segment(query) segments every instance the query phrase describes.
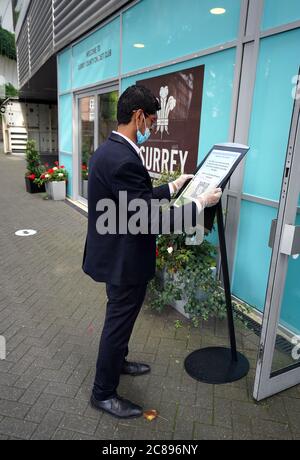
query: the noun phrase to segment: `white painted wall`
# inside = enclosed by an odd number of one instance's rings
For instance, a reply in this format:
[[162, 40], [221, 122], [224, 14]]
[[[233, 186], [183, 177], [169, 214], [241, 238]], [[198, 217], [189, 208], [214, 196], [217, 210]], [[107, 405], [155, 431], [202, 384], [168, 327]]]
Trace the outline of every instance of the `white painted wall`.
[[0, 17], [2, 17], [2, 27], [10, 32], [14, 33], [13, 22], [13, 14], [11, 0], [0, 0]]
[[[15, 88], [19, 89], [18, 82], [17, 69], [17, 65], [16, 61], [11, 60], [4, 56], [0, 56], [0, 96], [3, 97], [4, 87], [6, 83], [11, 83]], [[13, 22], [13, 13], [11, 0], [0, 0], [0, 15], [2, 22], [2, 28], [9, 31], [9, 32], [14, 33]]]
[[17, 65], [16, 61], [6, 58], [8, 57], [2, 56], [0, 54], [0, 81], [1, 79], [0, 84], [2, 83], [3, 84], [5, 79], [5, 83], [11, 83], [17, 89], [19, 89], [17, 71]]

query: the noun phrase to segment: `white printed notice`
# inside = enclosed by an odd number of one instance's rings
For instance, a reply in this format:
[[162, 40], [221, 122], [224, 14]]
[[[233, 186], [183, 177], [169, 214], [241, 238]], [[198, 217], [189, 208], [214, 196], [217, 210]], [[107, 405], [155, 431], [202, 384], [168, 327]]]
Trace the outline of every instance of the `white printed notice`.
[[241, 152], [217, 150], [217, 149], [211, 152], [188, 186], [178, 198], [173, 205], [178, 207], [186, 204], [206, 191], [208, 187], [219, 187], [222, 183], [222, 182], [234, 167], [241, 155]]

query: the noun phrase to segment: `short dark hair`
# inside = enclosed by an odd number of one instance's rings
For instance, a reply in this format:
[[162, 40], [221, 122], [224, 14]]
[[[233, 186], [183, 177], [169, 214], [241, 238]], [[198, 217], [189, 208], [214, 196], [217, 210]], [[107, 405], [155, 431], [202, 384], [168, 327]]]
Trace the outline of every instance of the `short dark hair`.
[[136, 110], [142, 109], [145, 114], [152, 115], [156, 114], [161, 108], [160, 104], [158, 100], [149, 89], [143, 86], [133, 85], [125, 90], [125, 91], [121, 96], [118, 102], [117, 119], [119, 124], [129, 124], [132, 118], [133, 111]]

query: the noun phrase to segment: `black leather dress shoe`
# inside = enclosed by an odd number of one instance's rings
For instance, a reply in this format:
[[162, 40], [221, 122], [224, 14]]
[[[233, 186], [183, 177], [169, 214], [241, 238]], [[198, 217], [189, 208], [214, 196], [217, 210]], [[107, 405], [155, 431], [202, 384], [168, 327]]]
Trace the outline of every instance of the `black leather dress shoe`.
[[125, 362], [122, 369], [122, 374], [130, 375], [135, 376], [142, 375], [150, 372], [151, 370], [150, 366], [146, 364], [141, 363], [129, 362], [125, 361]]
[[92, 407], [98, 410], [103, 411], [117, 418], [121, 418], [126, 419], [139, 417], [143, 415], [143, 409], [139, 406], [117, 395], [116, 397], [103, 401], [99, 401], [92, 395], [90, 400]]

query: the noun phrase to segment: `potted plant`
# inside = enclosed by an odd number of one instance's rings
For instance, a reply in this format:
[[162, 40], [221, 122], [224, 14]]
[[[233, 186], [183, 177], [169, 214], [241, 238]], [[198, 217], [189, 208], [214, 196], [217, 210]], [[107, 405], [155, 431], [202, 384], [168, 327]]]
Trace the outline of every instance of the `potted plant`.
[[66, 196], [66, 185], [68, 178], [68, 174], [64, 166], [60, 166], [59, 162], [55, 162], [55, 167], [54, 167], [43, 172], [39, 178], [36, 178], [34, 182], [39, 185], [44, 184], [46, 185], [46, 190], [48, 194], [49, 198], [54, 199], [52, 200], [58, 201], [65, 200]]
[[[208, 320], [212, 317], [220, 319], [225, 319], [227, 311], [225, 298], [221, 282], [216, 278], [217, 250], [215, 246], [205, 239], [201, 245], [186, 245], [187, 234], [178, 235], [172, 234], [170, 235], [162, 235], [157, 238], [156, 261], [157, 272], [155, 277], [149, 284], [147, 294], [147, 302], [154, 309], [160, 312], [169, 304], [192, 321], [196, 327], [201, 320]], [[158, 184], [174, 179], [174, 175], [165, 175], [156, 183]], [[238, 305], [233, 301], [234, 308]], [[239, 313], [242, 308], [239, 304]]]
[[89, 174], [88, 167], [86, 164], [83, 164], [82, 167], [82, 196], [86, 199], [88, 199], [88, 178]]
[[226, 317], [226, 305], [220, 282], [216, 278], [216, 249], [210, 242], [206, 241], [199, 245], [186, 246], [186, 234], [180, 235], [163, 235], [157, 238], [157, 248], [156, 257], [157, 273], [155, 279], [150, 282], [147, 296], [148, 302], [155, 309], [161, 311], [167, 305], [171, 305], [178, 311], [185, 316], [189, 318], [196, 324], [202, 319], [208, 320], [212, 315], [221, 319]]
[[25, 180], [26, 188], [27, 192], [32, 194], [39, 193], [45, 193], [45, 185], [40, 183], [40, 185], [35, 182], [35, 179], [40, 177], [43, 173], [45, 171], [45, 167], [41, 165], [40, 155], [36, 148], [36, 144], [34, 140], [29, 140], [26, 145], [26, 153], [27, 171], [25, 175]]

